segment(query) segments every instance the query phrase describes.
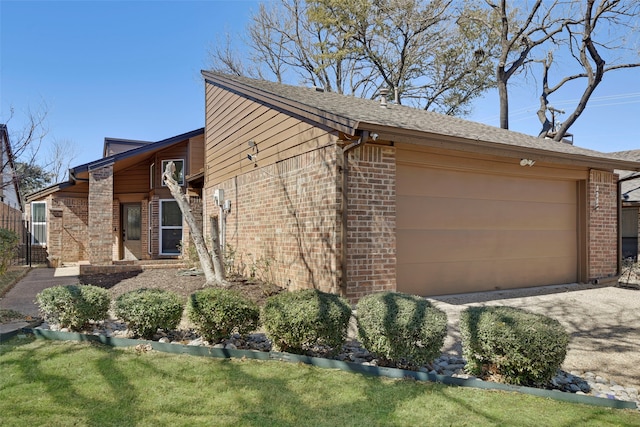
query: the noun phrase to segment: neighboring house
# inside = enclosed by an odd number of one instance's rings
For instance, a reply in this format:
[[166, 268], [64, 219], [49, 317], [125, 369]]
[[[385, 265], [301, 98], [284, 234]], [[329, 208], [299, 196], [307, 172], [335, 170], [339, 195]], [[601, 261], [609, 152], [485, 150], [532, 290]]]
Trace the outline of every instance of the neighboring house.
[[22, 206], [22, 202], [17, 179], [15, 175], [15, 167], [13, 153], [7, 127], [5, 124], [0, 124], [0, 227], [14, 231], [21, 236], [23, 228]]
[[[621, 183], [621, 233], [622, 257], [637, 260], [639, 249], [639, 239], [638, 239], [640, 215], [640, 173], [634, 171], [622, 170], [617, 170]], [[626, 160], [633, 161], [640, 161], [640, 150], [630, 150], [614, 153], [610, 155]]]
[[618, 178], [614, 170], [640, 170], [640, 163], [554, 141], [545, 140], [457, 118], [384, 102], [348, 97], [314, 88], [297, 87], [204, 71], [206, 97], [204, 218], [220, 217], [226, 248], [239, 271], [269, 276], [277, 284], [293, 289], [313, 287], [347, 296], [352, 302], [371, 292], [390, 290], [422, 295], [434, 295], [579, 282], [611, 280], [619, 274], [618, 221]]
[[93, 266], [105, 266], [121, 260], [144, 260], [180, 257], [182, 240], [188, 240], [188, 230], [184, 229], [182, 215], [175, 201], [161, 178], [165, 165], [171, 160], [177, 165], [176, 177], [196, 206], [200, 203], [201, 180], [189, 178], [193, 172], [201, 173], [204, 167], [203, 147], [204, 128], [153, 143], [105, 138], [104, 158], [70, 169], [68, 181], [51, 186], [28, 196], [27, 214], [31, 219], [35, 244], [47, 253], [49, 258], [57, 258], [61, 263], [86, 261]]

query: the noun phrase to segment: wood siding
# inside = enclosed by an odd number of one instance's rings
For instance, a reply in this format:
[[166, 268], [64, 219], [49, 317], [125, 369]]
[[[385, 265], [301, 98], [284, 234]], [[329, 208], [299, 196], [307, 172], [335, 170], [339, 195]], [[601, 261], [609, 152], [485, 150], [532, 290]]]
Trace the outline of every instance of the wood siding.
[[[206, 87], [205, 182], [209, 185], [249, 172], [256, 167], [262, 167], [335, 143], [339, 137], [336, 131], [303, 121], [302, 118], [290, 116], [207, 83]], [[251, 139], [257, 144], [257, 150], [247, 144]], [[246, 157], [256, 155], [257, 161], [251, 161]]]
[[398, 291], [427, 295], [433, 295], [575, 282], [578, 278], [579, 258], [578, 181], [587, 178], [587, 171], [572, 168], [566, 169], [543, 164], [522, 167], [517, 160], [486, 157], [474, 158], [464, 154], [449, 156], [438, 150], [418, 149], [406, 146], [398, 151], [397, 188], [397, 227]]
[[204, 155], [204, 134], [194, 137], [189, 139], [188, 160], [187, 158], [188, 168], [188, 175], [192, 175], [197, 173], [204, 169], [205, 160]]

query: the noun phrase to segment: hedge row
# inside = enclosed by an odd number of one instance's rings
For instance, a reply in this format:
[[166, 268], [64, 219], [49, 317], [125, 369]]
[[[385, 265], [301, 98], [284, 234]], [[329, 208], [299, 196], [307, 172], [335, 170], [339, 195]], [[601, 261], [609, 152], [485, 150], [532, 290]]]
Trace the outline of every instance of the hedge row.
[[[333, 352], [340, 350], [345, 341], [353, 310], [343, 297], [311, 289], [280, 293], [269, 298], [262, 309], [239, 293], [225, 289], [210, 288], [194, 292], [186, 302], [171, 292], [154, 289], [141, 289], [123, 294], [114, 301], [114, 312], [138, 337], [151, 338], [161, 329], [175, 329], [180, 322], [185, 304], [187, 316], [202, 337], [211, 342], [218, 342], [236, 333], [244, 336], [262, 325], [275, 350], [301, 354], [320, 348]], [[564, 360], [569, 340], [568, 334], [557, 321], [544, 316], [508, 307], [471, 307], [462, 312], [460, 325], [467, 371], [476, 375], [498, 375], [507, 383], [542, 385], [551, 379]], [[441, 354], [447, 330], [447, 315], [421, 297], [392, 292], [382, 292], [363, 297], [357, 307], [356, 317], [359, 340], [366, 349], [383, 359], [417, 366], [428, 364]], [[38, 294], [37, 301], [46, 320], [74, 330], [81, 330], [91, 321], [106, 320], [110, 302], [107, 291], [91, 285], [68, 285], [49, 288]]]

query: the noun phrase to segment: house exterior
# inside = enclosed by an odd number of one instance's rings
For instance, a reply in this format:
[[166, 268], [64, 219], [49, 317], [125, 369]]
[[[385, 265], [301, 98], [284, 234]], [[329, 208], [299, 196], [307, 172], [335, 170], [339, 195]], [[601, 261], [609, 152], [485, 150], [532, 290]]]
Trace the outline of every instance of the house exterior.
[[22, 201], [15, 172], [15, 167], [13, 153], [7, 126], [4, 124], [0, 124], [0, 228], [10, 229], [22, 236], [22, 226], [23, 214]]
[[34, 244], [50, 258], [63, 263], [80, 262], [82, 273], [95, 272], [97, 268], [124, 261], [180, 258], [182, 241], [188, 239], [181, 212], [161, 178], [165, 165], [171, 160], [177, 165], [176, 177], [193, 201], [195, 206], [199, 206], [201, 181], [191, 179], [192, 171], [201, 172], [204, 167], [203, 153], [204, 129], [199, 129], [156, 142], [135, 141], [105, 138], [104, 158], [69, 169], [69, 181], [54, 185], [28, 196], [27, 215], [32, 221]]
[[[260, 272], [288, 289], [312, 287], [344, 295], [354, 302], [368, 293], [389, 290], [425, 295], [433, 295], [580, 282], [614, 280], [620, 271], [618, 177], [614, 170], [640, 171], [640, 163], [554, 141], [545, 140], [452, 117], [380, 101], [358, 99], [311, 88], [298, 87], [203, 71], [206, 104], [203, 215], [219, 222], [227, 253], [240, 272]], [[204, 220], [205, 234], [210, 225]]]

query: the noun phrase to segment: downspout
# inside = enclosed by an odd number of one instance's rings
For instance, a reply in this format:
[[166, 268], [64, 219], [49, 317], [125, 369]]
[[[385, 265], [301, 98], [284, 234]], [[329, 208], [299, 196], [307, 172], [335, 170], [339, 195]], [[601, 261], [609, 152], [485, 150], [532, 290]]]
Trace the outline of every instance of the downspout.
[[616, 276], [620, 276], [622, 273], [622, 236], [621, 229], [622, 223], [621, 219], [622, 213], [622, 183], [628, 181], [640, 178], [640, 173], [637, 173], [618, 180], [617, 183], [617, 271]]
[[348, 184], [349, 168], [348, 153], [358, 147], [364, 145], [369, 137], [369, 131], [362, 131], [358, 140], [349, 144], [342, 149], [343, 161], [342, 186], [342, 228], [341, 232], [342, 236], [341, 267], [341, 275], [340, 292], [343, 297], [346, 297], [347, 291], [347, 233], [348, 229], [347, 225], [348, 221]]

